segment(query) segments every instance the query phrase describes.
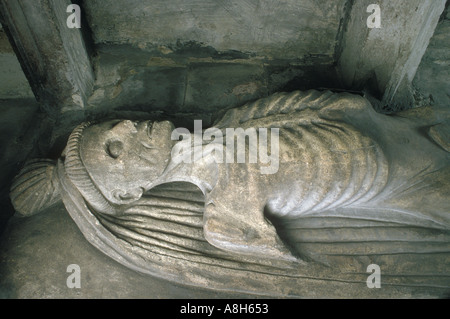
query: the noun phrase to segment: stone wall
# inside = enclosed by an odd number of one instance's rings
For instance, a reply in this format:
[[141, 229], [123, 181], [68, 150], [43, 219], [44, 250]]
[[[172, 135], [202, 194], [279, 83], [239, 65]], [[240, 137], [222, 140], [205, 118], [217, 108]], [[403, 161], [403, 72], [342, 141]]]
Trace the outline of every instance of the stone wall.
[[10, 44], [5, 32], [0, 23], [0, 95], [0, 99], [29, 98], [34, 98], [34, 97], [29, 84], [22, 70], [19, 62]]
[[277, 91], [323, 87], [335, 88], [340, 86], [335, 71], [335, 50], [344, 12], [345, 0], [327, 2], [310, 0], [304, 1], [223, 1], [154, 1], [150, 2], [134, 1], [86, 1], [82, 3], [97, 51], [95, 62], [97, 80], [95, 90], [88, 103], [87, 111], [92, 113], [114, 109], [135, 109], [143, 111], [161, 111], [174, 117], [180, 114], [194, 114], [208, 123], [213, 113], [226, 108], [234, 107]]

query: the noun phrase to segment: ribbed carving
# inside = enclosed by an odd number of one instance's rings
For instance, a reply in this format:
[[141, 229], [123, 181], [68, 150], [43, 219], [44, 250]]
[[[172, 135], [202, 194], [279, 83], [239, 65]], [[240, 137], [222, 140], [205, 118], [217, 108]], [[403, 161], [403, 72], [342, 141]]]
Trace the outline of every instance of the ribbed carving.
[[71, 181], [77, 188], [90, 205], [100, 212], [112, 214], [116, 213], [116, 207], [109, 203], [96, 187], [90, 177], [89, 174], [83, 164], [80, 154], [80, 143], [84, 129], [91, 125], [92, 123], [87, 122], [78, 126], [70, 135], [66, 149], [66, 157], [64, 163], [65, 170]]
[[56, 172], [55, 161], [44, 159], [38, 159], [28, 162], [26, 165], [14, 180], [10, 192], [10, 197], [13, 205], [17, 213], [24, 216], [29, 216], [37, 213], [54, 204], [60, 200], [60, 195], [59, 184]]

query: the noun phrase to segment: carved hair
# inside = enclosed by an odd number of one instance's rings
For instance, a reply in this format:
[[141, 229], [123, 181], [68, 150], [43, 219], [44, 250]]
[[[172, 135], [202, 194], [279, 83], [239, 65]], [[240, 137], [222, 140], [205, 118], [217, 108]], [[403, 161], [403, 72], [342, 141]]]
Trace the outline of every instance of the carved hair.
[[93, 124], [92, 122], [85, 122], [74, 129], [69, 138], [66, 150], [66, 157], [64, 163], [65, 170], [69, 178], [89, 204], [98, 212], [109, 214], [114, 214], [118, 212], [118, 208], [107, 200], [97, 188], [83, 163], [80, 152], [80, 148], [83, 132], [85, 129]]

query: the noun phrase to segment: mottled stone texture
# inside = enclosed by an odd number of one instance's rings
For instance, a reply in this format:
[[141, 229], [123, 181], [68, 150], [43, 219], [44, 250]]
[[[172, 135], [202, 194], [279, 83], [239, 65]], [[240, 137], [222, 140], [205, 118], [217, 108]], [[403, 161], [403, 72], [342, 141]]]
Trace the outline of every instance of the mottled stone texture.
[[340, 86], [334, 67], [334, 55], [345, 7], [345, 0], [325, 2], [313, 1], [209, 1], [171, 1], [83, 1], [82, 6], [87, 19], [98, 55], [95, 61], [97, 77], [94, 92], [89, 100], [86, 112], [90, 114], [116, 109], [130, 109], [144, 111], [162, 111], [171, 116], [195, 114], [207, 124], [211, 124], [211, 114], [217, 111], [241, 105], [246, 102], [260, 98], [281, 90], [308, 89], [320, 86], [335, 88]]
[[[82, 7], [82, 42], [78, 31], [65, 28], [65, 6], [70, 2], [57, 0], [0, 0], [1, 4], [13, 9], [11, 29], [20, 30], [9, 40], [24, 44], [17, 59], [4, 33], [0, 30], [0, 100], [0, 106], [1, 120], [0, 163], [3, 169], [0, 175], [0, 231], [14, 210], [7, 198], [12, 178], [23, 165], [25, 159], [40, 156], [56, 158], [60, 155], [70, 133], [77, 124], [87, 119], [122, 118], [149, 118], [174, 121], [175, 125], [193, 129], [193, 119], [202, 119], [204, 126], [211, 126], [226, 110], [277, 92], [323, 88], [364, 90], [377, 110], [383, 112], [419, 106], [430, 106], [409, 111], [406, 115], [418, 123], [428, 122], [416, 128], [422, 135], [448, 151], [448, 120], [450, 65], [448, 55], [449, 14], [448, 3], [416, 75], [412, 88], [404, 85], [402, 77], [411, 81], [444, 1], [378, 1], [382, 10], [382, 29], [368, 30], [365, 25], [369, 0], [235, 1], [177, 1], [74, 0]], [[314, 266], [308, 265], [298, 277], [300, 290], [289, 289], [293, 277], [281, 281], [259, 268], [250, 276], [244, 270], [228, 284], [240, 287], [246, 281], [250, 291], [261, 291], [261, 282], [268, 283], [264, 293], [315, 297], [340, 296], [375, 297], [449, 297], [447, 270], [450, 256], [439, 249], [448, 247], [448, 231], [419, 228], [408, 231], [394, 223], [386, 230], [375, 223], [347, 228], [334, 223], [346, 218], [317, 219], [312, 218], [296, 223], [285, 223], [272, 219], [283, 240], [296, 242], [298, 253], [305, 258], [319, 261]], [[23, 209], [45, 209], [48, 213], [21, 220], [15, 218], [2, 242], [0, 272], [0, 297], [206, 297], [225, 296], [181, 287], [134, 272], [110, 260], [92, 248], [69, 219], [62, 205], [44, 208], [54, 200], [51, 185], [39, 182], [37, 195], [30, 191], [22, 193]], [[404, 167], [423, 162], [423, 156], [409, 158], [401, 150], [412, 141], [407, 130], [387, 134], [387, 140], [400, 146], [391, 153], [399, 157], [398, 173]], [[75, 258], [83, 270], [83, 290], [72, 291], [65, 286], [66, 268]], [[383, 289], [368, 290], [365, 284], [368, 263], [378, 263], [382, 268]], [[56, 102], [46, 104], [42, 114], [17, 60], [31, 80], [31, 86], [51, 83], [40, 93]], [[385, 87], [398, 88], [401, 95], [393, 104], [380, 104]], [[413, 197], [421, 201], [421, 207], [434, 206], [433, 195], [422, 190]], [[195, 265], [185, 280], [194, 282], [206, 274]], [[386, 255], [379, 255], [385, 244], [379, 238], [393, 240]], [[164, 225], [159, 216], [145, 216], [157, 227]], [[45, 169], [25, 177], [39, 178], [53, 171]], [[356, 246], [353, 238], [363, 236], [370, 244]], [[102, 224], [116, 228], [116, 220], [102, 219]], [[29, 200], [40, 196], [45, 199], [35, 207]], [[327, 279], [319, 286], [314, 278], [318, 273]], [[136, 250], [143, 245], [137, 236], [132, 241]], [[349, 259], [341, 255], [350, 250], [355, 256]], [[339, 264], [339, 272], [325, 264]], [[418, 235], [423, 241], [414, 242]], [[158, 244], [166, 239], [159, 236]]]
[[48, 143], [48, 141], [42, 133], [42, 125], [44, 118], [38, 114], [38, 110], [39, 106], [34, 99], [13, 99], [9, 100], [0, 100], [0, 165], [2, 168], [0, 171], [0, 234], [7, 220], [14, 214], [14, 210], [10, 202], [8, 194], [13, 177], [19, 172], [27, 158], [35, 156], [39, 156], [37, 150], [42, 143]]
[[71, 2], [67, 0], [60, 1], [46, 0], [37, 1], [0, 1], [0, 13], [3, 25], [8, 34], [26, 76], [34, 93], [42, 108], [50, 116], [57, 118], [61, 112], [68, 110], [75, 110], [84, 108], [87, 97], [91, 94], [94, 78], [92, 67], [80, 29], [68, 28], [66, 22], [68, 14], [66, 12], [67, 7]]
[[85, 1], [84, 5], [96, 43], [123, 44], [131, 44], [145, 49], [152, 46], [164, 46], [166, 50], [172, 50], [177, 42], [185, 43], [191, 41], [223, 51], [232, 50], [277, 59], [294, 59], [316, 54], [333, 56], [336, 37], [345, 0], [323, 2], [317, 0], [297, 1], [293, 0], [277, 1], [222, 1], [206, 0], [184, 1], [180, 0], [172, 1], [118, 1], [108, 0], [106, 1]]
[[[169, 118], [173, 119], [189, 117], [203, 120], [205, 125], [210, 125], [215, 112], [238, 106], [255, 99], [267, 96], [277, 91], [290, 91], [296, 89], [307, 89], [320, 87], [335, 88], [340, 86], [337, 74], [330, 58], [304, 58], [300, 60], [267, 60], [236, 52], [219, 52], [214, 49], [192, 44], [179, 45], [175, 52], [163, 53], [156, 49], [150, 52], [126, 45], [98, 45], [98, 56], [95, 60], [96, 70], [96, 84], [92, 95], [84, 112], [98, 118], [98, 114], [106, 114], [114, 110], [128, 110], [150, 112], [159, 112]], [[191, 121], [182, 125], [192, 125]]]
[[15, 54], [1, 25], [0, 26], [0, 82], [2, 83], [0, 86], [0, 98], [6, 99], [21, 98], [34, 98], [34, 97], [29, 84], [23, 72]]
[[376, 105], [378, 111], [392, 112], [411, 108], [414, 103], [414, 99], [411, 90], [411, 84], [430, 40], [445, 6], [445, 0], [413, 1], [378, 1], [381, 11], [381, 27], [370, 29], [366, 26], [368, 14], [365, 9], [374, 1], [365, 0], [361, 1], [354, 1], [341, 43], [342, 51], [339, 56], [339, 71], [347, 88], [366, 88], [381, 101], [381, 105]]
[[[68, 212], [87, 240], [102, 252], [118, 262], [136, 271], [178, 283], [205, 288], [269, 296], [322, 297], [372, 297], [373, 293], [366, 285], [366, 267], [374, 263], [383, 269], [382, 289], [375, 294], [380, 297], [424, 296], [439, 297], [448, 293], [449, 225], [450, 162], [447, 139], [449, 127], [430, 109], [419, 119], [412, 113], [401, 113], [391, 116], [376, 113], [366, 99], [356, 95], [311, 90], [306, 92], [279, 93], [228, 111], [214, 124], [216, 140], [197, 143], [199, 131], [179, 139], [173, 138], [174, 125], [168, 121], [144, 121], [114, 120], [97, 123], [83, 123], [72, 132], [64, 152], [58, 161], [39, 160], [26, 166], [16, 178], [11, 191], [11, 198], [18, 213], [25, 215], [35, 214], [62, 199]], [[251, 137], [244, 147], [259, 156], [252, 162], [249, 154], [243, 162], [235, 163], [243, 146], [228, 144], [236, 138], [227, 128], [255, 130], [257, 140]], [[263, 128], [270, 128], [270, 161], [263, 160], [264, 145], [261, 141]], [[217, 161], [212, 157], [223, 151], [227, 158]], [[223, 131], [227, 141], [216, 138]], [[199, 155], [196, 144], [204, 150]]]
[[419, 106], [428, 105], [432, 105], [436, 108], [450, 108], [450, 39], [448, 35], [450, 34], [450, 23], [449, 8], [447, 6], [446, 15], [442, 17], [431, 40], [427, 50], [418, 69], [416, 76], [413, 83], [416, 90], [416, 101]]

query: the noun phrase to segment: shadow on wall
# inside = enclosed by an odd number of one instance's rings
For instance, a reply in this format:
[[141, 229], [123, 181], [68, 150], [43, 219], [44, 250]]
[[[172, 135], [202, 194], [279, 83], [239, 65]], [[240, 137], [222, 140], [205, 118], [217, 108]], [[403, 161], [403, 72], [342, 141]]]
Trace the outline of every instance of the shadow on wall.
[[38, 142], [40, 122], [42, 119], [36, 116], [38, 108], [38, 104], [35, 100], [27, 99], [15, 99], [11, 100], [0, 100], [0, 196], [0, 233], [8, 218], [12, 216], [14, 212], [10, 203], [9, 194], [9, 190], [12, 178], [18, 173], [27, 158], [32, 155]]
[[161, 112], [175, 118], [180, 114], [194, 114], [207, 125], [211, 124], [212, 116], [217, 112], [242, 105], [249, 101], [270, 95], [275, 92], [324, 88], [342, 89], [332, 58], [325, 56], [311, 56], [298, 60], [264, 60], [236, 51], [218, 52], [212, 48], [191, 42], [183, 44], [179, 43], [176, 49], [164, 53], [157, 49], [144, 51], [127, 45], [99, 46], [97, 56], [94, 63], [96, 67], [96, 85], [93, 93], [88, 102], [86, 113], [92, 117], [105, 115], [112, 110], [120, 110], [150, 112]]

